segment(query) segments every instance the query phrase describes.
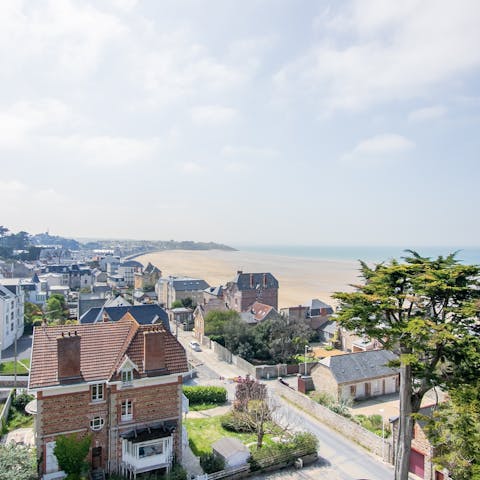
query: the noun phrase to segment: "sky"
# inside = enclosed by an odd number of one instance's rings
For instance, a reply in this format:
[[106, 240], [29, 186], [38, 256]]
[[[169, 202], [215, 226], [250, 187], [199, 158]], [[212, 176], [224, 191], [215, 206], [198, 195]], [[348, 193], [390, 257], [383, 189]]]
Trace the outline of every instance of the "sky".
[[477, 0], [330, 1], [292, 0], [96, 0], [21, 1], [1, 0], [0, 11], [0, 223], [13, 230], [78, 237], [213, 241], [233, 244], [310, 245], [479, 245], [480, 163], [480, 4]]

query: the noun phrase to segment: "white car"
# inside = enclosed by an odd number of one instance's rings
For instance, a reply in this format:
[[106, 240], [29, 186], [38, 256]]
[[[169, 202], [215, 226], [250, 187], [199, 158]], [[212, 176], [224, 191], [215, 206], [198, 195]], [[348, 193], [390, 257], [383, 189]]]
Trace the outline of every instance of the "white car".
[[189, 343], [189, 347], [193, 350], [198, 352], [201, 351], [201, 348], [199, 343], [195, 341], [190, 341]]

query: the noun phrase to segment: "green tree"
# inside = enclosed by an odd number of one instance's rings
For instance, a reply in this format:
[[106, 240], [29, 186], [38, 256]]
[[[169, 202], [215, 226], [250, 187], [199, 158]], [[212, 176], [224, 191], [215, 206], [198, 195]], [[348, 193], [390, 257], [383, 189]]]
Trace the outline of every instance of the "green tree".
[[90, 448], [91, 442], [91, 436], [89, 435], [83, 438], [80, 438], [76, 435], [61, 435], [56, 438], [54, 453], [58, 461], [59, 468], [67, 474], [66, 480], [79, 480], [82, 472], [86, 469], [88, 469], [88, 464], [85, 460]]
[[62, 324], [68, 317], [68, 308], [66, 303], [65, 298], [62, 294], [52, 294], [47, 301], [46, 305], [46, 309], [47, 317], [52, 321], [58, 321]]
[[179, 308], [183, 307], [182, 301], [180, 300], [175, 300], [172, 304], [171, 308], [173, 309], [175, 308]]
[[37, 478], [36, 469], [36, 462], [34, 452], [27, 447], [18, 445], [12, 442], [5, 445], [0, 445], [0, 480], [33, 480]]
[[434, 386], [447, 386], [455, 382], [461, 374], [453, 365], [452, 361], [456, 358], [468, 363], [469, 350], [465, 342], [470, 335], [479, 311], [479, 267], [459, 264], [454, 254], [433, 259], [422, 257], [417, 252], [407, 251], [410, 255], [401, 262], [395, 260], [375, 265], [373, 269], [361, 261], [363, 284], [355, 285], [355, 292], [337, 293], [333, 296], [340, 302], [339, 321], [345, 327], [379, 341], [388, 349], [399, 355], [400, 378], [400, 409], [398, 441], [396, 450], [395, 480], [406, 480], [408, 476], [411, 442], [413, 434], [414, 414], [418, 412], [424, 394]]
[[480, 480], [480, 379], [471, 385], [464, 384], [452, 389], [450, 393], [451, 401], [441, 404], [439, 408], [434, 411], [432, 418], [423, 418], [427, 421], [426, 430], [430, 440], [435, 447], [435, 453], [434, 462], [443, 468], [447, 468], [451, 477], [457, 480]]
[[229, 322], [234, 319], [240, 318], [239, 313], [233, 310], [222, 311], [216, 310], [211, 310], [205, 317], [205, 335], [222, 335], [224, 332], [224, 326]]
[[33, 303], [25, 301], [24, 306], [24, 323], [26, 331], [31, 332], [33, 323], [35, 321], [42, 318], [42, 312], [41, 308], [37, 305]]

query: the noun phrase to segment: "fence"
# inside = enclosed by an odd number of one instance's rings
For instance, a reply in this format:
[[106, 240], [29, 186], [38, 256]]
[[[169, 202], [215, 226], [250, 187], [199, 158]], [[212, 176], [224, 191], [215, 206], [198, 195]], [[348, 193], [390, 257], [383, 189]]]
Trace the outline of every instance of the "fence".
[[13, 394], [14, 390], [12, 388], [9, 393], [5, 403], [2, 410], [1, 409], [0, 418], [0, 426], [4, 425], [7, 422], [9, 410], [13, 399]]
[[312, 415], [320, 421], [340, 433], [344, 436], [351, 439], [373, 453], [383, 458], [383, 460], [393, 463], [393, 450], [391, 442], [387, 439], [383, 439], [354, 422], [336, 413], [312, 400], [306, 396], [281, 384], [278, 387], [282, 396], [298, 406]]

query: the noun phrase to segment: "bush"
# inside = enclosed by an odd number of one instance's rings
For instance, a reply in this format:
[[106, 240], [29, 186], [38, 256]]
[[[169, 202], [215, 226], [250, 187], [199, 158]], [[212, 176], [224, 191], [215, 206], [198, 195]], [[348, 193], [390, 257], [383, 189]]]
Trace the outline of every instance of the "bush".
[[80, 439], [77, 435], [71, 435], [67, 436], [63, 435], [59, 435], [56, 439], [56, 444], [54, 449], [54, 453], [58, 460], [58, 465], [67, 475], [67, 480], [76, 480], [80, 478], [80, 474], [86, 469], [88, 469], [88, 465], [85, 460], [89, 451], [91, 443], [91, 435]]
[[[364, 415], [356, 415], [353, 420], [366, 429], [374, 433], [379, 436], [382, 436], [382, 425], [383, 421], [382, 416], [378, 414], [368, 416]], [[387, 424], [384, 429], [385, 438], [388, 438], [391, 433], [390, 428]]]
[[293, 463], [296, 458], [298, 458], [298, 454], [307, 455], [316, 453], [318, 449], [318, 439], [312, 434], [308, 432], [301, 432], [293, 436], [289, 441], [272, 444], [264, 447], [253, 452], [249, 461], [252, 470], [256, 470], [280, 463]]
[[204, 454], [200, 456], [200, 464], [205, 473], [209, 474], [217, 472], [223, 470], [225, 467], [225, 463], [223, 459], [214, 455], [213, 451], [212, 453]]
[[321, 392], [317, 394], [316, 394], [313, 398], [316, 402], [328, 408], [335, 403], [335, 400], [332, 395], [329, 394], [325, 392]]
[[22, 393], [18, 395], [15, 395], [12, 401], [12, 405], [17, 411], [24, 412], [26, 406], [30, 401], [34, 399], [34, 396], [26, 394], [27, 393]]
[[244, 415], [239, 414], [234, 411], [231, 412], [226, 414], [222, 416], [220, 422], [223, 428], [227, 430], [232, 432], [243, 433], [251, 433], [256, 430], [244, 420]]
[[224, 387], [206, 386], [187, 386], [183, 388], [183, 392], [188, 399], [191, 405], [204, 404], [212, 403], [215, 404], [222, 404], [226, 402], [227, 398], [227, 391]]

